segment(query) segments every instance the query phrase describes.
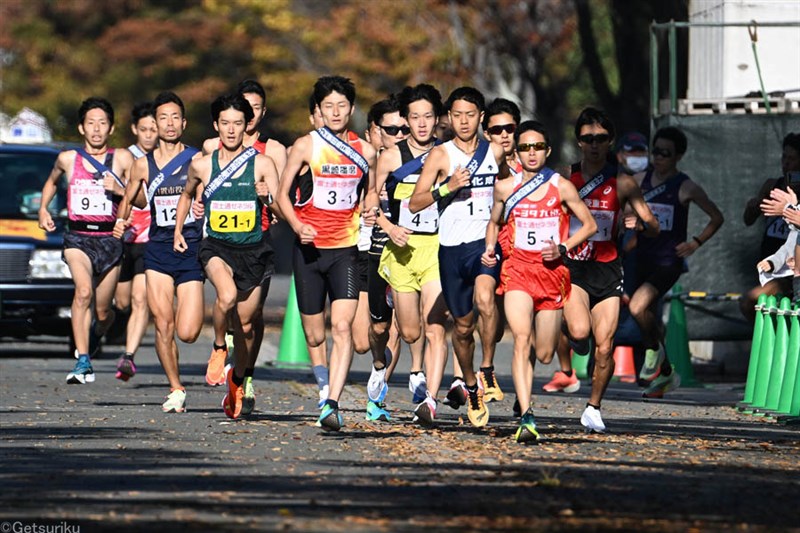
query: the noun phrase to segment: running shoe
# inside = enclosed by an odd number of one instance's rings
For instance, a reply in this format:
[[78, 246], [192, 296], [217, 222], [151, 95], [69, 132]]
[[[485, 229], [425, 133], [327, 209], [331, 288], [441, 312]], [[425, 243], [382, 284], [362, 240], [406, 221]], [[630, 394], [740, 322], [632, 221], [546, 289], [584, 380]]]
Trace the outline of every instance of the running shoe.
[[427, 394], [425, 399], [417, 405], [414, 411], [414, 421], [419, 423], [424, 426], [431, 426], [435, 423], [437, 404], [437, 400], [429, 394]]
[[321, 428], [326, 431], [339, 431], [343, 424], [343, 419], [339, 412], [339, 410], [330, 406], [330, 404], [326, 403], [322, 406], [322, 410], [318, 419], [316, 426]]
[[77, 361], [73, 369], [66, 377], [66, 382], [69, 384], [81, 384], [90, 383], [95, 381], [95, 377], [89, 356], [85, 354], [79, 356]]
[[329, 385], [325, 384], [319, 391], [319, 397], [318, 406], [321, 410], [325, 404], [329, 396]]
[[547, 392], [558, 392], [573, 393], [579, 390], [581, 384], [576, 375], [575, 371], [572, 372], [572, 376], [568, 376], [563, 371], [559, 370], [554, 373], [552, 380], [543, 386], [543, 390]]
[[115, 378], [126, 382], [137, 373], [133, 358], [133, 354], [125, 353], [118, 359]]
[[586, 428], [587, 432], [602, 433], [606, 432], [606, 427], [604, 423], [599, 409], [592, 406], [587, 406], [582, 415], [580, 421], [582, 425]]
[[453, 409], [458, 410], [459, 408], [467, 403], [467, 392], [464, 381], [459, 378], [454, 379], [443, 403], [449, 406]]
[[409, 374], [409, 389], [412, 394], [412, 403], [417, 404], [421, 402], [425, 399], [427, 391], [427, 384], [425, 375], [421, 372]]
[[648, 388], [644, 390], [643, 397], [648, 398], [662, 398], [664, 394], [673, 390], [680, 386], [680, 377], [673, 367], [671, 374], [668, 376], [660, 375], [653, 380]]
[[367, 387], [368, 399], [376, 403], [380, 403], [384, 401], [388, 391], [388, 385], [385, 381], [386, 370], [386, 366], [378, 371], [373, 365]]
[[484, 399], [486, 402], [501, 401], [504, 399], [504, 394], [496, 380], [495, 374], [493, 370], [485, 371], [478, 371], [478, 377], [484, 391]]
[[483, 427], [488, 423], [489, 417], [489, 411], [483, 399], [483, 394], [479, 391], [472, 392], [467, 389], [468, 403], [468, 407], [467, 414], [469, 419], [473, 426], [478, 427]]
[[536, 426], [534, 416], [532, 411], [530, 408], [521, 418], [519, 427], [515, 435], [516, 442], [521, 443], [537, 443], [539, 436]]
[[660, 346], [658, 350], [648, 349], [646, 350], [644, 363], [639, 374], [639, 378], [646, 381], [653, 381], [660, 373], [662, 364], [665, 358], [665, 352]]
[[207, 385], [214, 386], [225, 385], [227, 373], [225, 370], [225, 363], [227, 355], [227, 349], [217, 349], [212, 346], [211, 354], [208, 363], [205, 378]]
[[229, 418], [236, 419], [240, 417], [242, 412], [244, 389], [243, 385], [236, 385], [233, 380], [234, 372], [232, 368], [227, 375], [228, 393], [223, 397], [222, 406], [225, 413]]
[[252, 376], [245, 376], [243, 384], [243, 396], [241, 414], [244, 415], [248, 415], [253, 412], [255, 404], [255, 395]]
[[390, 415], [383, 402], [376, 402], [370, 399], [367, 401], [366, 416], [366, 420], [371, 421], [377, 421], [390, 422]]
[[177, 389], [173, 389], [166, 398], [166, 400], [162, 405], [162, 411], [166, 413], [182, 413], [186, 411], [186, 395], [185, 390]]

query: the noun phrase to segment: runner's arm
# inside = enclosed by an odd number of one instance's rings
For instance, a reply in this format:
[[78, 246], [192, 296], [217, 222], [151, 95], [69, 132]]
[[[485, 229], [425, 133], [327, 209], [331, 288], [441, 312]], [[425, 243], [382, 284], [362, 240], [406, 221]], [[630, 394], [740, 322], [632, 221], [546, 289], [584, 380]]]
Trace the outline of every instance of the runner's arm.
[[[274, 200], [279, 190], [278, 172], [274, 160], [267, 156], [259, 155], [256, 159], [256, 168], [258, 172], [258, 179], [256, 183], [256, 190], [261, 201], [276, 213], [280, 213], [280, 208]], [[260, 190], [266, 184], [266, 190]], [[263, 195], [258, 193], [263, 191]]]
[[582, 225], [580, 229], [562, 243], [568, 251], [578, 246], [590, 238], [597, 233], [597, 223], [585, 203], [580, 197], [578, 192], [574, 184], [562, 176], [559, 180], [559, 192], [562, 200], [562, 204], [580, 221]]
[[38, 215], [40, 228], [46, 231], [51, 232], [55, 230], [55, 225], [49, 212], [48, 207], [55, 196], [57, 192], [58, 181], [69, 167], [69, 160], [74, 161], [74, 155], [70, 159], [70, 153], [75, 154], [73, 150], [59, 153], [53, 168], [43, 186], [40, 201], [40, 206]]
[[122, 199], [118, 207], [117, 214], [117, 219], [115, 224], [113, 233], [116, 238], [121, 238], [128, 225], [127, 221], [130, 215], [132, 205], [139, 195], [147, 168], [147, 162], [146, 158], [141, 158], [134, 160], [130, 170], [128, 182]]
[[312, 150], [312, 140], [310, 135], [305, 135], [296, 141], [293, 145], [285, 167], [280, 177], [277, 199], [277, 204], [280, 215], [290, 226], [295, 233], [301, 238], [301, 242], [312, 242], [316, 232], [312, 227], [301, 222], [296, 215], [289, 196], [289, 192], [295, 177], [310, 158]]
[[496, 248], [506, 200], [508, 195], [506, 191], [506, 180], [496, 180], [493, 189], [493, 199], [490, 219], [487, 225], [485, 236], [485, 250], [481, 257], [481, 263], [490, 268], [495, 266], [498, 260], [496, 253]]
[[[424, 164], [419, 178], [416, 184], [412, 195], [409, 200], [409, 208], [412, 213], [418, 212], [433, 204], [436, 200], [433, 189], [441, 175], [446, 175], [449, 163], [449, 158], [445, 149], [440, 146], [434, 146]], [[449, 190], [448, 185], [440, 185], [437, 190], [440, 196], [445, 196], [453, 192]]]
[[643, 197], [641, 190], [634, 179], [627, 175], [620, 175], [617, 180], [618, 192], [623, 210], [626, 205], [630, 205], [641, 220], [645, 227], [643, 234], [648, 237], [656, 237], [660, 232], [660, 227], [658, 221], [649, 208]]
[[176, 210], [175, 226], [174, 233], [174, 250], [181, 253], [187, 250], [188, 247], [182, 234], [185, 221], [190, 209], [193, 197], [202, 181], [203, 163], [205, 159], [193, 159], [189, 168], [185, 188], [180, 196]]
[[692, 237], [690, 241], [679, 244], [676, 248], [678, 257], [688, 257], [717, 232], [724, 222], [724, 217], [718, 207], [708, 196], [702, 187], [690, 179], [688, 179], [682, 183], [679, 193], [679, 197], [682, 202], [686, 201], [696, 203], [709, 217], [709, 221], [704, 229], [699, 235]]

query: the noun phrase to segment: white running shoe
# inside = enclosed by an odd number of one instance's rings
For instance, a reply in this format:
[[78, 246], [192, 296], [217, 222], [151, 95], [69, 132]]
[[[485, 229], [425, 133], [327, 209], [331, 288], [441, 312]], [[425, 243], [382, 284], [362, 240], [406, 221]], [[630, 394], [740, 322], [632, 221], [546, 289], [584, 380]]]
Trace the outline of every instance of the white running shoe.
[[162, 405], [162, 411], [166, 413], [182, 413], [186, 411], [186, 394], [184, 390], [176, 389], [170, 392], [170, 394], [166, 397], [166, 401]]
[[588, 432], [603, 433], [606, 431], [606, 427], [604, 423], [599, 409], [592, 406], [587, 406], [582, 415], [580, 421], [582, 425], [586, 428]]
[[412, 399], [412, 403], [417, 404], [421, 403], [426, 398], [427, 388], [426, 376], [421, 372], [415, 373], [409, 374], [409, 389], [413, 396]]
[[325, 384], [319, 391], [319, 397], [318, 408], [322, 408], [329, 396], [329, 385]]

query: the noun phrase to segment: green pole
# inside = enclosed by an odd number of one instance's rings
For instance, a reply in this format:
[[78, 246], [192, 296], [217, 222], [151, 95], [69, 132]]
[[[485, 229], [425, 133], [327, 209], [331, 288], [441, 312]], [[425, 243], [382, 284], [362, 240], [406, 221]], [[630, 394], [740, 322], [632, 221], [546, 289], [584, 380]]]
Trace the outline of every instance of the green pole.
[[785, 373], [789, 335], [788, 326], [788, 317], [792, 312], [790, 299], [785, 297], [781, 299], [779, 310], [776, 316], [776, 336], [769, 382], [765, 405], [765, 409], [769, 411], [775, 411], [778, 407], [780, 395]]
[[796, 306], [790, 318], [791, 325], [787, 353], [787, 357], [784, 380], [781, 389], [779, 403], [777, 409], [778, 413], [790, 413], [795, 389], [800, 378], [797, 373], [800, 371], [800, 317], [800, 306]]
[[767, 306], [764, 310], [764, 323], [761, 341], [761, 345], [753, 399], [752, 407], [757, 408], [763, 408], [765, 405], [773, 357], [775, 340], [775, 316], [777, 312], [776, 305], [777, 301], [775, 296], [769, 296]]
[[764, 84], [759, 61], [756, 47], [757, 39], [757, 23], [753, 19], [748, 27], [748, 32], [750, 36], [752, 49], [757, 70], [762, 95], [766, 108], [767, 114], [771, 114], [771, 108], [767, 94], [765, 90]]
[[669, 28], [668, 42], [669, 46], [669, 76], [671, 113], [673, 114], [677, 113], [677, 61], [676, 28], [674, 20], [671, 20]]
[[762, 311], [767, 302], [767, 298], [766, 294], [760, 294], [755, 308], [756, 312], [755, 322], [751, 347], [744, 398], [739, 407], [741, 408], [748, 404], [752, 404], [760, 349], [761, 338], [764, 322]]
[[278, 357], [276, 361], [276, 366], [283, 367], [308, 367], [310, 364], [310, 357], [308, 352], [297, 302], [295, 280], [293, 276], [290, 283], [290, 288], [286, 308], [280, 342]]
[[658, 47], [658, 43], [656, 31], [655, 22], [651, 23], [650, 40], [650, 65], [651, 69], [650, 73], [651, 109], [651, 117], [655, 117], [659, 115], [659, 110], [658, 106], [659, 96]]

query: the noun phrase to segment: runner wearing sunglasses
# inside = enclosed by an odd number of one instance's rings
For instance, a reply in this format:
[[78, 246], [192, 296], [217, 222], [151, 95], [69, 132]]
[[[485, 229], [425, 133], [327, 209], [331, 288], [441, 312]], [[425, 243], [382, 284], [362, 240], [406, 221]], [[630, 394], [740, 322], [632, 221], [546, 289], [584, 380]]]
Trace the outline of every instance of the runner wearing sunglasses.
[[464, 375], [469, 420], [476, 428], [488, 424], [489, 415], [477, 377], [473, 369], [474, 343], [474, 310], [476, 306], [481, 319], [480, 335], [485, 349], [493, 350], [497, 328], [497, 313], [494, 296], [499, 270], [497, 266], [491, 268], [483, 266], [480, 260], [485, 248], [485, 231], [491, 213], [493, 185], [497, 177], [506, 177], [509, 171], [503, 146], [479, 138], [478, 131], [485, 107], [483, 94], [471, 87], [461, 87], [452, 92], [448, 99], [449, 114], [455, 134], [454, 139], [432, 149], [424, 165], [409, 203], [411, 214], [419, 213], [436, 201], [439, 212], [439, 266], [444, 298], [455, 322], [452, 338], [455, 352]]
[[[654, 236], [658, 234], [658, 222], [648, 207], [637, 184], [631, 176], [618, 174], [616, 161], [609, 153], [615, 132], [613, 123], [603, 111], [590, 107], [583, 110], [576, 121], [575, 133], [582, 156], [581, 161], [571, 166], [570, 181], [574, 184], [597, 224], [597, 232], [586, 241], [568, 252], [565, 259], [571, 278], [571, 295], [564, 307], [564, 319], [573, 350], [578, 355], [595, 355], [591, 395], [581, 418], [582, 425], [592, 432], [604, 432], [606, 428], [600, 412], [602, 398], [613, 374], [613, 339], [618, 325], [620, 302], [623, 291], [621, 260], [617, 248], [618, 221], [620, 213], [628, 204], [644, 223], [645, 235]], [[562, 337], [559, 347], [559, 357], [561, 368], [549, 385], [558, 379], [563, 389], [578, 381], [572, 369], [567, 339]], [[570, 238], [580, 230], [577, 219], [573, 218], [570, 229]]]

